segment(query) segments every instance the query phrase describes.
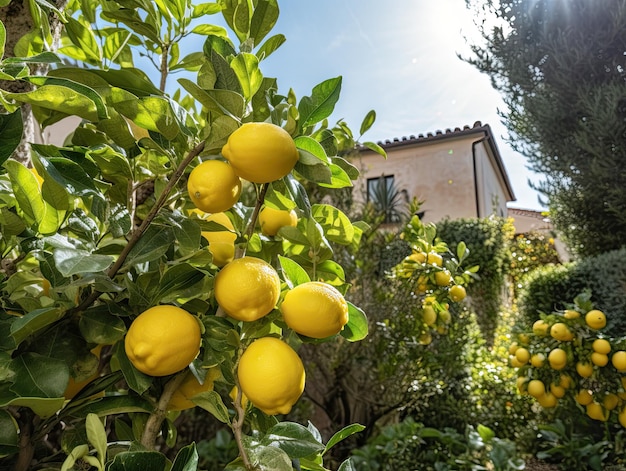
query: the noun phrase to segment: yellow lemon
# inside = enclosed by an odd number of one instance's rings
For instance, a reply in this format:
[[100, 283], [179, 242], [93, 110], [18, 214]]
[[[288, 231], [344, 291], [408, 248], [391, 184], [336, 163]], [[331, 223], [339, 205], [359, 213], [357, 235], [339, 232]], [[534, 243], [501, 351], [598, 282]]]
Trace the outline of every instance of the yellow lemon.
[[466, 288], [460, 285], [454, 285], [449, 289], [449, 293], [450, 299], [454, 302], [459, 302], [466, 298]]
[[438, 271], [434, 274], [436, 285], [444, 287], [449, 285], [451, 280], [451, 276], [450, 272], [446, 270], [441, 270], [443, 271]]
[[221, 376], [221, 370], [217, 367], [213, 367], [208, 370], [203, 382], [204, 383], [200, 383], [194, 374], [189, 370], [180, 386], [172, 395], [167, 407], [168, 410], [179, 411], [193, 408], [195, 405], [191, 399], [195, 396], [203, 392], [212, 391], [214, 387], [214, 381]]
[[614, 409], [618, 406], [620, 398], [616, 394], [612, 393], [607, 393], [604, 397], [602, 404], [605, 408], [605, 409], [610, 411]]
[[519, 376], [516, 380], [517, 387], [519, 392], [523, 394], [527, 392], [527, 388], [528, 378], [523, 376]]
[[606, 318], [605, 314], [601, 311], [597, 310], [590, 310], [585, 316], [585, 320], [588, 326], [595, 330], [603, 329], [606, 325]]
[[414, 252], [406, 258], [413, 261], [419, 264], [425, 263], [426, 261], [426, 254], [423, 252]]
[[268, 415], [287, 414], [304, 391], [305, 381], [305, 373], [303, 363], [295, 351], [287, 344], [279, 339], [271, 337], [263, 337], [252, 342], [241, 356], [238, 366], [237, 375], [242, 392], [252, 404]]
[[572, 310], [566, 310], [564, 313], [564, 317], [567, 319], [575, 319], [580, 317], [580, 313], [578, 311]]
[[205, 220], [215, 222], [223, 226], [229, 230], [215, 231], [202, 231], [202, 235], [209, 243], [208, 249], [211, 253], [213, 257], [213, 262], [217, 267], [222, 267], [233, 260], [235, 251], [234, 245], [237, 235], [234, 231], [234, 227], [228, 216], [224, 212], [209, 214]]
[[566, 390], [563, 386], [557, 385], [555, 383], [551, 383], [550, 386], [550, 392], [557, 398], [561, 398], [565, 396]]
[[255, 123], [246, 123], [232, 133], [222, 149], [222, 154], [230, 163], [238, 176], [254, 183], [268, 183], [279, 179], [290, 173], [298, 160], [299, 156], [295, 143], [289, 133], [282, 128], [271, 123], [257, 122]]
[[284, 320], [289, 327], [299, 334], [314, 338], [324, 338], [335, 335], [341, 331], [349, 320], [348, 305], [342, 294], [334, 286], [321, 282], [313, 281], [303, 283], [288, 291], [280, 307]]
[[554, 339], [562, 341], [571, 341], [574, 337], [572, 333], [566, 324], [562, 323], [556, 323], [551, 326], [550, 330], [550, 334]]
[[559, 378], [559, 386], [561, 386], [566, 389], [568, 389], [571, 387], [572, 381], [571, 377], [566, 374], [561, 374]]
[[626, 351], [617, 351], [612, 355], [611, 360], [613, 365], [618, 371], [622, 372], [626, 371]]
[[242, 188], [242, 184], [240, 179], [229, 164], [218, 160], [209, 160], [201, 163], [192, 170], [187, 181], [187, 187], [189, 196], [194, 205], [199, 209], [205, 212], [212, 213], [217, 213], [225, 211], [229, 209], [238, 201]]
[[547, 408], [552, 408], [556, 406], [557, 404], [557, 398], [554, 394], [550, 392], [547, 392], [541, 396], [538, 397], [537, 400], [542, 407]]
[[548, 356], [548, 360], [550, 365], [552, 369], [559, 370], [563, 369], [567, 363], [567, 354], [564, 350], [559, 348], [554, 348], [556, 349], [551, 350]]
[[259, 213], [259, 221], [262, 233], [269, 236], [275, 236], [281, 227], [289, 226], [294, 227], [297, 225], [297, 213], [293, 210], [280, 210], [265, 206]]
[[536, 321], [533, 325], [532, 329], [534, 334], [541, 337], [546, 336], [550, 327], [546, 322], [540, 319]]
[[201, 341], [201, 328], [197, 318], [179, 307], [168, 305], [160, 305], [148, 309], [138, 316], [132, 323], [125, 337], [125, 352], [131, 362], [139, 371], [152, 376], [166, 376], [182, 370], [198, 355]]
[[536, 368], [541, 368], [544, 364], [546, 358], [544, 354], [542, 353], [536, 353], [538, 354], [533, 354], [530, 359], [531, 364]]
[[590, 358], [592, 363], [595, 365], [602, 367], [607, 365], [609, 360], [608, 355], [596, 352], [592, 352]]
[[585, 406], [589, 404], [593, 401], [593, 397], [590, 391], [582, 389], [580, 390], [579, 390], [575, 397], [575, 400], [581, 405]]
[[523, 365], [527, 363], [530, 359], [530, 352], [525, 348], [521, 347], [516, 350], [515, 355], [516, 359]]
[[442, 267], [443, 263], [443, 258], [439, 253], [435, 252], [428, 252], [426, 262], [431, 265], [435, 265], [439, 267]]
[[578, 374], [582, 377], [587, 378], [592, 376], [593, 372], [593, 366], [591, 363], [587, 362], [579, 361], [576, 365], [576, 370]]
[[215, 278], [215, 298], [222, 309], [232, 318], [242, 321], [253, 321], [263, 317], [273, 310], [280, 296], [280, 279], [277, 272], [270, 264], [259, 258], [245, 256], [229, 263], [220, 270]]
[[611, 349], [611, 345], [609, 341], [605, 339], [601, 338], [597, 338], [592, 344], [592, 347], [595, 352], [607, 355], [610, 353]]
[[540, 380], [532, 380], [528, 383], [527, 390], [530, 395], [536, 398], [538, 398], [544, 395], [546, 391], [545, 392], [545, 387], [544, 383]]
[[588, 416], [593, 419], [604, 422], [604, 421], [608, 420], [609, 411], [605, 409], [602, 405], [596, 402], [592, 402], [586, 405], [586, 411]]
[[620, 411], [618, 415], [618, 418], [619, 422], [622, 426], [622, 427], [626, 428], [626, 407], [623, 407]]

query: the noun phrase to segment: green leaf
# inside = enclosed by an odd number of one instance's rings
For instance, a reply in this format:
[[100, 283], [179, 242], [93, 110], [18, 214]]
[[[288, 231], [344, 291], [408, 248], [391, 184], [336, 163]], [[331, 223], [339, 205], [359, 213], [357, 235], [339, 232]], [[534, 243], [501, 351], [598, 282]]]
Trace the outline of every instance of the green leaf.
[[72, 17], [68, 17], [68, 21], [65, 25], [65, 30], [72, 43], [81, 49], [86, 55], [89, 60], [95, 63], [99, 63], [102, 59], [102, 52], [95, 36], [91, 29]]
[[246, 53], [240, 53], [231, 61], [230, 66], [234, 71], [239, 81], [243, 95], [247, 100], [251, 100], [253, 96], [259, 89], [263, 81], [263, 76], [259, 68], [259, 60], [254, 54]]
[[274, 27], [278, 19], [279, 13], [279, 8], [277, 0], [259, 0], [256, 3], [252, 17], [250, 22], [249, 37], [253, 39], [255, 45], [259, 45], [265, 37]]
[[317, 204], [312, 206], [311, 216], [324, 228], [327, 239], [344, 245], [348, 245], [352, 243], [355, 233], [354, 227], [348, 217], [342, 212], [333, 206], [325, 204]]
[[199, 24], [192, 29], [191, 33], [207, 36], [211, 35], [222, 36], [226, 37], [227, 33], [224, 28], [216, 25], [208, 24]]
[[303, 97], [298, 105], [298, 109], [300, 116], [300, 124], [303, 129], [319, 122], [329, 117], [332, 113], [339, 98], [341, 87], [342, 77], [338, 77], [333, 79], [329, 79], [317, 85], [313, 88], [311, 97]]
[[[138, 396], [120, 395], [118, 396], [106, 396], [97, 400], [70, 402], [61, 412], [61, 414], [72, 417], [81, 418], [86, 417], [88, 413], [93, 413], [101, 417], [123, 414], [136, 413], [152, 413], [155, 407], [146, 399]], [[83, 399], [94, 393], [88, 390], [84, 390], [86, 394], [80, 393]], [[115, 375], [110, 378], [116, 382], [120, 382], [121, 375]], [[108, 377], [102, 377], [108, 380]], [[79, 397], [77, 395], [75, 400]]]
[[[0, 61], [4, 56], [6, 40], [6, 29], [3, 23], [0, 20]], [[8, 3], [2, 3], [0, 6], [1, 7], [8, 5]]]
[[119, 21], [123, 23], [140, 36], [144, 36], [146, 37], [156, 44], [160, 44], [161, 41], [159, 33], [153, 25], [144, 21], [135, 10], [125, 9], [120, 9], [104, 11], [102, 13], [102, 17], [113, 22]]
[[260, 471], [294, 471], [290, 457], [281, 449], [271, 446], [256, 446], [247, 449], [248, 455], [251, 461], [258, 464], [257, 469]]
[[12, 322], [11, 326], [10, 333], [15, 342], [15, 344], [19, 346], [25, 339], [48, 327], [60, 319], [64, 316], [64, 312], [57, 308], [42, 308], [30, 312]]
[[136, 369], [132, 364], [126, 355], [123, 343], [120, 341], [113, 346], [112, 353], [113, 357], [119, 366], [129, 387], [136, 392], [140, 394], [144, 393], [149, 388], [152, 383], [152, 378]]
[[256, 54], [260, 62], [268, 57], [283, 44], [287, 40], [283, 34], [277, 34], [267, 39], [259, 48], [256, 53]]
[[0, 114], [0, 165], [2, 165], [12, 154], [21, 142], [23, 130], [23, 124], [21, 110], [17, 109], [15, 112], [7, 114]]
[[192, 400], [196, 405], [207, 411], [220, 421], [225, 424], [230, 422], [228, 411], [219, 393], [215, 391], [206, 391], [194, 396]]
[[98, 255], [86, 250], [67, 248], [57, 248], [53, 254], [56, 266], [60, 273], [65, 277], [69, 277], [78, 274], [99, 272], [108, 268], [113, 263], [113, 257], [108, 255]]
[[126, 332], [126, 328], [122, 319], [110, 312], [108, 306], [104, 305], [98, 305], [89, 309], [82, 314], [79, 321], [79, 326], [81, 333], [87, 342], [107, 345], [111, 345], [122, 339]]
[[123, 266], [133, 266], [137, 264], [156, 260], [166, 253], [174, 242], [174, 238], [173, 231], [170, 227], [153, 224], [151, 224], [135, 246], [131, 250]]
[[161, 278], [158, 290], [153, 299], [154, 304], [161, 302], [168, 302], [171, 295], [179, 296], [179, 292], [184, 289], [191, 287], [200, 281], [204, 278], [204, 273], [197, 269], [186, 263], [181, 263], [173, 266], [167, 270]]
[[100, 469], [104, 469], [104, 462], [106, 458], [107, 442], [107, 434], [103, 424], [96, 414], [89, 413], [86, 418], [86, 429], [88, 440], [95, 449], [100, 462], [102, 466]]
[[370, 110], [362, 121], [360, 129], [360, 134], [362, 135], [369, 130], [374, 123], [376, 119], [376, 113], [374, 110]]
[[358, 424], [352, 424], [345, 427], [339, 431], [334, 434], [329, 440], [324, 450], [324, 454], [334, 446], [338, 443], [350, 436], [356, 433], [358, 433], [365, 429], [365, 426]]
[[69, 370], [64, 360], [57, 359], [33, 353], [25, 353], [13, 359], [9, 368], [15, 372], [16, 381], [11, 388], [14, 393], [23, 398], [57, 398], [62, 397], [69, 380]]
[[193, 5], [193, 10], [192, 17], [197, 18], [206, 15], [210, 15], [218, 13], [222, 11], [222, 6], [218, 3], [203, 3], [201, 4]]
[[305, 150], [299, 149], [298, 148], [299, 158], [294, 168], [299, 174], [308, 180], [317, 183], [323, 183], [330, 184], [332, 181], [332, 173], [328, 165], [312, 154]]
[[341, 464], [338, 469], [338, 471], [357, 471], [357, 469], [355, 466], [352, 458], [348, 458], [348, 459], [341, 463]]
[[151, 96], [152, 97], [142, 97], [135, 99], [118, 102], [114, 104], [115, 109], [121, 114], [130, 119], [139, 126], [144, 129], [161, 133], [167, 140], [173, 140], [178, 134], [180, 130], [173, 110], [168, 100], [164, 98]]
[[279, 255], [278, 257], [281, 268], [285, 279], [290, 286], [291, 289], [301, 284], [311, 281], [309, 276], [305, 270], [296, 262], [289, 258]]
[[112, 461], [107, 466], [107, 471], [134, 471], [157, 470], [162, 470], [166, 469], [166, 456], [160, 453], [153, 451], [130, 451], [117, 453]]
[[367, 142], [362, 143], [363, 146], [382, 156], [386, 159], [387, 157], [386, 151], [379, 145], [376, 143], [367, 141]]
[[5, 457], [17, 453], [19, 450], [18, 429], [18, 425], [12, 415], [4, 410], [0, 410], [0, 457]]
[[197, 450], [195, 443], [190, 444], [181, 448], [177, 454], [171, 467], [170, 471], [196, 471], [198, 468], [198, 462], [199, 458]]
[[245, 101], [242, 95], [233, 91], [227, 90], [204, 90], [190, 80], [186, 79], [178, 79], [180, 84], [209, 111], [229, 116], [235, 119], [240, 119], [244, 112], [245, 108]]
[[316, 439], [310, 431], [302, 425], [292, 422], [281, 422], [272, 427], [261, 440], [261, 444], [267, 446], [277, 446], [288, 454], [290, 458], [301, 458], [324, 451], [324, 445]]
[[20, 209], [26, 218], [27, 222], [33, 223], [41, 221], [45, 214], [45, 206], [37, 180], [34, 174], [22, 164], [14, 160], [8, 160], [3, 164], [7, 170], [13, 189], [16, 200]]
[[323, 279], [328, 283], [337, 285], [346, 283], [345, 272], [340, 264], [332, 260], [325, 260], [320, 263], [317, 263], [316, 268], [317, 274], [319, 279]]
[[361, 309], [349, 302], [348, 301], [349, 319], [348, 323], [341, 332], [341, 336], [352, 342], [359, 341], [365, 338], [368, 334], [368, 323], [366, 315]]
[[315, 156], [321, 161], [327, 164], [329, 163], [329, 160], [325, 150], [319, 142], [312, 138], [308, 136], [299, 136], [294, 139], [294, 142], [297, 148], [305, 151], [310, 154]]

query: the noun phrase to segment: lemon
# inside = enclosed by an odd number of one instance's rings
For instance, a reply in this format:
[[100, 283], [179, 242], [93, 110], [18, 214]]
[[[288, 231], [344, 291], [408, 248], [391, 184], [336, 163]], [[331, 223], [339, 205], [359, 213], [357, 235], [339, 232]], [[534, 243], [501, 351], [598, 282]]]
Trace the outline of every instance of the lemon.
[[545, 392], [545, 387], [544, 383], [540, 380], [532, 380], [528, 383], [527, 390], [530, 395], [536, 398], [538, 398], [544, 395], [546, 391]]
[[528, 378], [523, 376], [519, 376], [516, 380], [516, 384], [519, 392], [523, 394], [527, 392], [527, 386]]
[[608, 420], [609, 411], [605, 409], [602, 405], [596, 402], [592, 402], [586, 405], [586, 409], [587, 415], [591, 418], [595, 420], [601, 421], [603, 422]]
[[572, 333], [566, 324], [562, 323], [556, 323], [551, 326], [550, 330], [550, 334], [554, 339], [562, 341], [571, 341], [574, 337]]
[[592, 352], [590, 358], [592, 363], [595, 365], [602, 367], [607, 365], [609, 360], [608, 355], [596, 352]]
[[271, 123], [259, 122], [255, 123], [246, 123], [232, 133], [222, 149], [222, 154], [230, 163], [238, 176], [253, 183], [268, 183], [279, 179], [290, 173], [298, 160], [299, 156], [295, 143], [289, 133], [282, 128]]
[[232, 167], [225, 162], [217, 160], [209, 160], [201, 163], [192, 170], [187, 181], [187, 187], [190, 199], [197, 208], [205, 212], [212, 213], [217, 213], [225, 211], [231, 208], [238, 200], [242, 190], [242, 184], [240, 179], [235, 173]]
[[449, 285], [451, 281], [451, 276], [450, 272], [446, 270], [441, 270], [443, 271], [438, 271], [434, 274], [436, 285], [444, 287]]
[[253, 405], [268, 415], [287, 414], [304, 391], [305, 381], [305, 373], [303, 364], [300, 358], [294, 350], [282, 340], [272, 337], [263, 337], [252, 342], [241, 356], [237, 371], [237, 376], [242, 392]]
[[429, 252], [426, 259], [426, 263], [440, 267], [442, 267], [443, 263], [443, 258], [439, 253], [435, 252]]
[[620, 411], [618, 415], [618, 420], [621, 426], [625, 428], [626, 428], [626, 407], [623, 407]]
[[561, 398], [565, 396], [566, 390], [563, 386], [557, 385], [555, 383], [551, 383], [550, 386], [550, 392], [557, 398]]
[[280, 210], [265, 206], [259, 213], [259, 221], [262, 233], [269, 236], [275, 236], [281, 227], [289, 226], [294, 227], [297, 225], [297, 213], [293, 210]]
[[423, 252], [414, 252], [406, 258], [413, 261], [419, 264], [422, 264], [426, 262], [426, 254]]
[[579, 375], [580, 376], [586, 378], [591, 377], [593, 373], [593, 366], [591, 363], [587, 362], [579, 361], [576, 365], [576, 370]]
[[536, 368], [540, 368], [544, 365], [546, 357], [543, 353], [536, 353], [538, 354], [533, 354], [530, 359], [531, 364]]
[[131, 362], [139, 371], [152, 376], [166, 376], [177, 372], [185, 368], [198, 355], [201, 341], [201, 331], [199, 322], [197, 318], [179, 307], [168, 305], [162, 305], [153, 307], [145, 311], [134, 320], [129, 328], [125, 338], [125, 352]]
[[516, 359], [523, 365], [527, 363], [530, 359], [530, 352], [525, 348], [521, 347], [516, 350], [515, 355]]
[[609, 341], [605, 339], [601, 338], [597, 338], [592, 344], [592, 347], [595, 352], [602, 354], [608, 355], [609, 352], [610, 354], [611, 349], [611, 345]]
[[213, 257], [213, 262], [217, 267], [222, 267], [233, 260], [235, 251], [234, 243], [237, 237], [233, 224], [229, 218], [224, 212], [210, 214], [205, 220], [215, 222], [223, 226], [229, 230], [215, 231], [202, 231], [202, 235], [209, 243], [208, 249], [211, 253]]
[[572, 310], [566, 310], [564, 313], [564, 317], [567, 319], [575, 319], [580, 317], [580, 313], [578, 311]]
[[288, 291], [280, 307], [284, 320], [289, 327], [299, 334], [314, 338], [326, 338], [337, 334], [342, 330], [349, 320], [348, 305], [342, 294], [335, 287], [322, 282], [312, 281], [303, 283]]
[[550, 327], [546, 322], [540, 319], [536, 321], [533, 325], [532, 329], [534, 334], [541, 337], [546, 336]]
[[611, 360], [613, 365], [618, 371], [622, 372], [626, 371], [626, 351], [617, 351], [612, 355]]
[[585, 320], [588, 326], [595, 330], [603, 329], [606, 325], [606, 318], [605, 314], [601, 311], [597, 310], [590, 310], [585, 316]]
[[263, 317], [273, 310], [280, 296], [280, 279], [276, 271], [270, 264], [259, 258], [245, 256], [229, 263], [220, 270], [215, 279], [215, 298], [220, 306], [228, 315], [237, 320], [244, 321], [253, 321]]
[[604, 397], [602, 404], [605, 408], [605, 409], [610, 411], [611, 410], [615, 409], [618, 405], [620, 400], [618, 396], [616, 394], [612, 393], [607, 393]]
[[537, 400], [542, 407], [547, 408], [552, 408], [556, 406], [557, 404], [557, 398], [554, 394], [550, 392], [546, 392], [546, 393], [538, 397]]
[[557, 370], [561, 370], [566, 366], [567, 362], [567, 354], [564, 350], [559, 348], [554, 348], [556, 349], [551, 350], [548, 356], [548, 361], [552, 369]]
[[217, 367], [213, 367], [208, 370], [202, 385], [192, 372], [188, 371], [180, 386], [172, 395], [167, 407], [167, 410], [179, 411], [193, 408], [196, 405], [190, 400], [195, 396], [203, 392], [212, 391], [214, 387], [214, 381], [221, 376], [221, 370]]
[[466, 298], [466, 288], [460, 285], [454, 285], [449, 289], [449, 293], [450, 299], [454, 302], [459, 302]]
[[593, 397], [590, 391], [584, 389], [580, 389], [582, 390], [579, 390], [575, 397], [575, 400], [581, 405], [585, 406], [589, 404], [593, 401]]

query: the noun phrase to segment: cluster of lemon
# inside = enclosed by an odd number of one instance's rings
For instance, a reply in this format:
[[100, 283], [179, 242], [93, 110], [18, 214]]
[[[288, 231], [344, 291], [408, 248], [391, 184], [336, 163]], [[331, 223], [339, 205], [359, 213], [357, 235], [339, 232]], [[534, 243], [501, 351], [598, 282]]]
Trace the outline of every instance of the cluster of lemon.
[[[216, 265], [221, 267], [215, 278], [214, 293], [217, 303], [224, 314], [239, 322], [255, 322], [278, 309], [286, 326], [302, 336], [318, 339], [336, 336], [349, 321], [349, 307], [342, 294], [332, 285], [315, 281], [304, 282], [282, 293], [280, 276], [272, 265], [259, 258], [247, 256], [236, 258], [230, 248], [237, 238], [226, 212], [239, 200], [242, 178], [254, 183], [267, 183], [281, 178], [290, 172], [298, 159], [298, 152], [290, 135], [280, 127], [267, 123], [250, 123], [243, 125], [231, 135], [222, 152], [226, 160], [208, 160], [195, 167], [190, 174], [188, 182], [189, 197], [198, 209], [211, 214], [205, 218], [216, 222], [229, 230], [205, 234]], [[125, 351], [130, 361], [139, 371], [152, 376], [168, 376], [183, 370], [198, 356], [201, 346], [201, 329], [198, 317], [176, 306], [163, 305], [150, 308], [138, 316], [129, 327], [125, 340]], [[252, 341], [238, 359], [236, 375], [244, 399], [269, 415], [288, 413], [304, 391], [305, 373], [303, 364], [297, 353], [281, 338], [266, 336]], [[187, 373], [182, 384], [174, 394], [168, 406], [170, 410], [181, 410], [193, 407], [192, 397], [203, 391], [211, 391], [221, 374], [217, 367], [209, 370], [202, 384], [191, 371]], [[277, 210], [267, 207], [259, 215], [262, 231], [268, 235], [275, 235], [281, 227], [298, 223], [294, 212]]]
[[586, 414], [594, 420], [608, 421], [611, 411], [616, 411], [618, 420], [622, 426], [626, 427], [626, 350], [613, 350], [613, 346], [621, 343], [597, 336], [597, 332], [606, 326], [606, 316], [601, 310], [593, 309], [583, 314], [577, 310], [569, 309], [562, 312], [554, 313], [544, 319], [537, 320], [533, 325], [532, 332], [519, 334], [518, 339], [509, 346], [509, 364], [518, 369], [517, 388], [523, 394], [529, 394], [544, 408], [555, 408], [563, 398], [572, 399], [579, 405], [585, 408]]
[[417, 273], [416, 284], [413, 290], [415, 294], [424, 296], [420, 312], [423, 328], [418, 340], [422, 345], [429, 345], [432, 341], [431, 329], [441, 334], [445, 333], [451, 321], [451, 315], [449, 309], [449, 305], [446, 301], [459, 302], [466, 298], [466, 290], [464, 286], [456, 283], [450, 271], [443, 267], [443, 258], [441, 254], [434, 251], [427, 252], [414, 250], [412, 254], [408, 255], [397, 268], [396, 273], [403, 278], [414, 278]]

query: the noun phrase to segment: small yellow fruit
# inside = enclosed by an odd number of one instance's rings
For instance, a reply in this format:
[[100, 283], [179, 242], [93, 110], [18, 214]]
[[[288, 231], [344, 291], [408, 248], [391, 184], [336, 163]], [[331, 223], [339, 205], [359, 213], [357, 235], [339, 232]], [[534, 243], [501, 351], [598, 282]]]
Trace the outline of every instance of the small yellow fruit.
[[604, 422], [608, 420], [609, 411], [605, 409], [602, 405], [596, 402], [592, 402], [586, 405], [586, 411], [588, 416], [593, 419]]
[[591, 363], [587, 362], [579, 361], [576, 365], [576, 370], [579, 375], [580, 376], [586, 378], [591, 377], [593, 373], [593, 366]]
[[428, 332], [423, 332], [423, 333], [419, 335], [418, 340], [419, 343], [424, 346], [429, 345], [432, 343], [432, 335]]
[[527, 392], [527, 385], [528, 379], [527, 377], [519, 376], [516, 381], [517, 387], [519, 392], [523, 394]]
[[546, 322], [540, 319], [536, 321], [533, 325], [533, 333], [538, 336], [542, 336], [540, 337], [546, 336], [550, 327]]
[[571, 377], [566, 374], [561, 374], [559, 378], [559, 386], [561, 386], [566, 389], [568, 389], [571, 387], [572, 381]]
[[595, 365], [602, 367], [607, 365], [609, 360], [608, 355], [596, 352], [592, 352], [590, 358], [592, 363]]
[[293, 210], [280, 210], [265, 206], [259, 213], [259, 221], [262, 233], [269, 236], [275, 236], [278, 232], [280, 228], [288, 226], [293, 227], [297, 226], [297, 213]]
[[615, 394], [611, 393], [607, 393], [604, 397], [604, 398], [602, 403], [606, 410], [610, 411], [611, 410], [615, 409], [618, 405], [620, 400], [618, 396]]
[[557, 385], [555, 383], [551, 383], [550, 386], [550, 392], [557, 398], [561, 398], [565, 396], [566, 390], [563, 386]]
[[160, 305], [148, 309], [138, 316], [132, 323], [125, 337], [125, 352], [131, 362], [139, 371], [152, 376], [166, 376], [182, 370], [198, 355], [201, 341], [201, 331], [199, 322], [197, 318], [179, 307], [168, 305]]
[[434, 274], [436, 285], [444, 287], [449, 285], [451, 281], [451, 277], [450, 272], [446, 270], [441, 270], [443, 271], [438, 271]]
[[544, 364], [546, 358], [544, 354], [542, 353], [536, 353], [538, 354], [533, 354], [530, 359], [531, 364], [536, 368], [541, 368]]
[[254, 123], [246, 123], [232, 133], [222, 149], [222, 154], [230, 163], [238, 176], [254, 183], [268, 183], [279, 179], [291, 172], [299, 157], [298, 151], [290, 134], [282, 128], [273, 124], [264, 122], [256, 122]]
[[448, 310], [444, 310], [440, 312], [439, 313], [439, 319], [445, 324], [449, 324], [451, 321], [451, 314]]
[[194, 168], [191, 172], [188, 179], [187, 186], [189, 196], [194, 205], [199, 209], [208, 213], [217, 213], [225, 211], [229, 209], [238, 201], [242, 188], [242, 184], [240, 179], [229, 164], [218, 160], [209, 160], [203, 162]]
[[423, 307], [422, 316], [423, 320], [426, 325], [431, 326], [435, 324], [437, 319], [437, 315], [436, 312], [432, 306], [428, 305]]
[[556, 349], [551, 350], [548, 356], [548, 360], [551, 368], [555, 370], [561, 370], [566, 366], [567, 362], [567, 354], [564, 350], [559, 348], [554, 348]]
[[575, 397], [575, 400], [581, 405], [585, 406], [589, 404], [593, 401], [593, 397], [590, 391], [582, 389], [580, 390], [579, 390]]
[[515, 355], [516, 359], [523, 365], [527, 363], [530, 359], [530, 352], [525, 348], [521, 347], [516, 350]]
[[191, 371], [187, 372], [183, 381], [176, 391], [172, 395], [166, 410], [179, 411], [194, 408], [195, 404], [191, 399], [195, 396], [203, 392], [212, 391], [214, 387], [215, 380], [221, 376], [221, 372], [218, 367], [214, 367], [208, 370], [202, 385]]
[[305, 372], [303, 364], [296, 352], [286, 343], [276, 338], [270, 337], [265, 337], [253, 341], [243, 353], [239, 362], [237, 374], [242, 391], [251, 403], [268, 415], [281, 414], [288, 414], [304, 390], [305, 382]]
[[540, 380], [531, 380], [528, 384], [527, 390], [530, 395], [536, 398], [538, 398], [544, 395], [546, 391], [545, 392], [545, 387], [544, 383]]
[[436, 252], [429, 252], [427, 255], [427, 263], [431, 265], [435, 265], [439, 267], [442, 267], [443, 263], [443, 257], [439, 254]]
[[611, 360], [613, 365], [619, 372], [623, 372], [626, 371], [626, 351], [617, 351], [612, 355]]
[[270, 264], [259, 258], [246, 256], [234, 260], [221, 269], [215, 277], [215, 297], [221, 308], [231, 317], [237, 320], [250, 322], [261, 318], [273, 310], [280, 296], [280, 279], [277, 272]]
[[554, 339], [562, 341], [571, 341], [574, 337], [572, 333], [566, 324], [562, 323], [556, 323], [551, 326], [550, 330], [550, 334]]
[[605, 314], [601, 311], [597, 310], [590, 310], [585, 316], [585, 320], [588, 326], [595, 330], [603, 329], [606, 325], [606, 318]]
[[611, 349], [611, 345], [609, 341], [605, 339], [601, 338], [597, 338], [592, 344], [592, 347], [595, 352], [607, 355], [610, 353]]
[[554, 394], [550, 392], [547, 392], [543, 395], [538, 397], [537, 400], [542, 407], [547, 408], [552, 408], [556, 406], [557, 404], [557, 398]]
[[425, 263], [426, 259], [426, 254], [423, 252], [414, 252], [406, 258], [413, 261], [419, 264]]
[[234, 245], [237, 235], [234, 231], [233, 223], [224, 212], [209, 215], [205, 220], [215, 222], [223, 226], [229, 230], [215, 231], [203, 231], [201, 234], [209, 243], [208, 249], [211, 253], [213, 257], [213, 262], [217, 267], [222, 267], [233, 260], [235, 251]]
[[580, 313], [578, 311], [572, 310], [566, 310], [564, 313], [564, 317], [567, 319], [575, 319], [580, 317]]
[[280, 307], [285, 322], [291, 329], [300, 334], [308, 337], [320, 339], [336, 335], [342, 330], [349, 320], [348, 305], [342, 294], [334, 286], [321, 282], [313, 281], [303, 283], [288, 291]]
[[509, 345], [509, 349], [508, 350], [510, 354], [514, 355], [518, 348], [520, 348], [519, 344], [517, 342], [513, 342]]

